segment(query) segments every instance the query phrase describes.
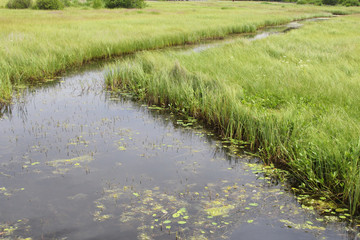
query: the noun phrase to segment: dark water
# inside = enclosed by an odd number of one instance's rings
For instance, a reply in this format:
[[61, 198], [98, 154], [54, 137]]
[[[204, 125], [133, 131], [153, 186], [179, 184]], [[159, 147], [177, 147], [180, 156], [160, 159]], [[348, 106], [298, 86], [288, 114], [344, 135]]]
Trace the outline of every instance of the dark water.
[[332, 219], [319, 216], [313, 210], [302, 208], [291, 194], [264, 173], [274, 171], [271, 167], [264, 168], [255, 158], [239, 154], [239, 150], [215, 138], [211, 132], [202, 128], [192, 119], [183, 120], [160, 109], [148, 107], [132, 101], [125, 95], [115, 96], [103, 90], [103, 66], [93, 65], [53, 82], [26, 90], [0, 120], [0, 239], [224, 239], [356, 239], [356, 233], [349, 231], [343, 223], [328, 223]]

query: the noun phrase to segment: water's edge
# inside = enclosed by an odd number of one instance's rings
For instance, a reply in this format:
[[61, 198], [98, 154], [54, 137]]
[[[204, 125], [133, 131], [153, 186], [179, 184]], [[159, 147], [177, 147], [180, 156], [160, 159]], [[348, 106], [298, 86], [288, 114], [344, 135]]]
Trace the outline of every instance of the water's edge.
[[[356, 233], [344, 224], [318, 215], [313, 209], [299, 205], [291, 193], [285, 190], [285, 186], [272, 178], [273, 166], [262, 166], [256, 158], [245, 155], [230, 140], [215, 138], [214, 133], [198, 124], [195, 119], [176, 116], [160, 108], [131, 101], [131, 96], [124, 94], [120, 95], [105, 91], [103, 84], [104, 65], [107, 61], [102, 61], [67, 74], [57, 80], [26, 89], [14, 100], [14, 104], [3, 110], [4, 116], [0, 120], [0, 239], [184, 239], [219, 239], [225, 237], [232, 239], [290, 239], [356, 239]], [[192, 52], [199, 52], [220, 44], [214, 43], [202, 48], [193, 47]]]

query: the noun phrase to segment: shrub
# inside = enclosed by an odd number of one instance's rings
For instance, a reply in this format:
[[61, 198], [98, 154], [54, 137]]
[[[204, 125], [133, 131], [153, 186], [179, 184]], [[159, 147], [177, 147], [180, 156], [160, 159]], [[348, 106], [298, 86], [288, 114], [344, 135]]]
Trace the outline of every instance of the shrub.
[[308, 0], [308, 4], [313, 4], [319, 6], [323, 5], [323, 4], [322, 0]]
[[70, 0], [62, 0], [63, 3], [65, 7], [70, 7], [71, 5], [71, 4]]
[[144, 0], [105, 0], [105, 7], [108, 8], [141, 8], [145, 7], [145, 3]]
[[359, 6], [360, 4], [359, 0], [345, 0], [341, 3], [344, 5], [349, 7], [350, 6]]
[[32, 3], [32, 0], [9, 0], [9, 1], [6, 5], [7, 8], [14, 9], [25, 9], [31, 7]]
[[37, 0], [37, 7], [38, 9], [49, 10], [56, 10], [63, 9], [64, 7], [64, 3], [60, 0]]
[[322, 0], [322, 3], [326, 5], [336, 5], [338, 2], [338, 0]]
[[102, 0], [93, 0], [93, 4], [92, 5], [94, 9], [98, 9], [102, 7], [103, 5], [103, 4]]

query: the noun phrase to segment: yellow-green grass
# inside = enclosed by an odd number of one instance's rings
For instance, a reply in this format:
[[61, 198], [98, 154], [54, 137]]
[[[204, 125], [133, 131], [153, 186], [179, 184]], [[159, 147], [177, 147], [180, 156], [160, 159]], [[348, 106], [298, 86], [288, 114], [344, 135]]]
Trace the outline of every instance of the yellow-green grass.
[[141, 98], [151, 103], [162, 104], [171, 108], [202, 119], [217, 129], [224, 136], [247, 141], [253, 150], [258, 150], [265, 162], [274, 162], [286, 165], [302, 184], [316, 193], [320, 192], [346, 204], [354, 215], [359, 210], [360, 190], [360, 93], [360, 15], [333, 18], [329, 21], [308, 23], [302, 29], [256, 41], [240, 40], [236, 43], [198, 53], [188, 54], [173, 52], [158, 53], [146, 52], [137, 54], [135, 59], [113, 65], [107, 75], [106, 84], [113, 89], [124, 89], [134, 92]]
[[253, 31], [261, 26], [278, 24], [296, 19], [317, 16], [327, 16], [331, 10], [352, 11], [357, 8], [301, 6], [294, 4], [264, 4], [256, 2], [147, 2], [147, 9], [137, 10], [114, 9], [86, 10], [70, 8], [61, 11], [19, 10], [0, 9], [0, 102], [9, 101], [14, 85], [40, 80], [47, 77], [51, 77], [67, 68], [96, 58], [100, 58], [147, 49], [151, 49], [197, 41], [202, 38], [220, 37], [232, 33]]
[[0, 0], [0, 8], [6, 7], [5, 6], [7, 2], [6, 0]]

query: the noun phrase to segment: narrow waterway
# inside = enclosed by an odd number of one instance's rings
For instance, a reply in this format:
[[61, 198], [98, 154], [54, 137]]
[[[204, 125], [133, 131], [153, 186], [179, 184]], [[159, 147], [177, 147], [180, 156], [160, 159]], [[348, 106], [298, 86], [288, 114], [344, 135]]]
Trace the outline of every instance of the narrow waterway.
[[250, 41], [254, 41], [263, 39], [268, 37], [272, 35], [284, 34], [292, 30], [300, 28], [305, 24], [309, 22], [325, 21], [331, 18], [318, 17], [320, 18], [312, 18], [299, 21], [294, 21], [287, 24], [276, 26], [266, 27], [257, 31], [253, 33], [238, 34], [234, 34], [226, 37], [225, 39], [204, 41], [199, 44], [196, 44], [196, 46], [188, 46], [184, 52], [184, 47], [182, 46], [177, 47], [179, 51], [185, 54], [199, 53], [208, 49], [222, 46], [222, 45], [234, 43], [240, 39], [246, 39]]
[[104, 90], [104, 65], [93, 64], [54, 81], [24, 90], [11, 107], [0, 119], [0, 239], [221, 239], [225, 238], [232, 239], [356, 239], [356, 233], [349, 231], [344, 223], [333, 222], [298, 204], [293, 195], [285, 190], [284, 186], [271, 178], [272, 167], [263, 167], [256, 158], [240, 154], [239, 149], [233, 147], [226, 141], [218, 139], [211, 131], [204, 129], [193, 119], [181, 119], [157, 107], [149, 107], [133, 101], [126, 95], [114, 95]]

